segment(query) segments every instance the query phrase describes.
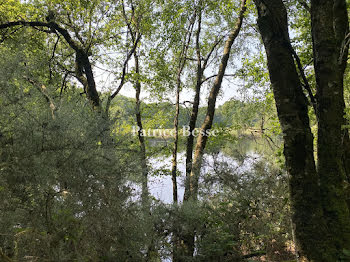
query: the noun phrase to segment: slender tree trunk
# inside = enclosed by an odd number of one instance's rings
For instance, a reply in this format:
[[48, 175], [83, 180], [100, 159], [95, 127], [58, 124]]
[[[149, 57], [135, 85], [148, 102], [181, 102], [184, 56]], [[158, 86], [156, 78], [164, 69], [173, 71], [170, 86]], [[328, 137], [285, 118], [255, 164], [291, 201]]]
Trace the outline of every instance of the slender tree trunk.
[[190, 192], [190, 177], [192, 166], [194, 139], [193, 132], [195, 129], [198, 116], [200, 101], [200, 93], [202, 81], [204, 70], [202, 66], [201, 54], [200, 45], [199, 41], [200, 41], [201, 26], [202, 18], [201, 4], [200, 2], [199, 7], [197, 20], [198, 26], [196, 33], [196, 45], [197, 65], [196, 82], [195, 93], [189, 125], [189, 134], [187, 138], [186, 147], [186, 171], [185, 186], [184, 201], [188, 200]]
[[333, 241], [338, 250], [338, 257], [343, 248], [350, 248], [350, 219], [349, 208], [347, 204], [348, 197], [346, 191], [348, 183], [346, 172], [346, 166], [350, 161], [347, 155], [346, 146], [349, 138], [347, 130], [341, 129], [345, 122], [344, 113], [345, 115], [344, 89], [343, 82], [347, 56], [348, 52], [348, 48], [342, 48], [344, 40], [349, 31], [348, 18], [345, 0], [323, 1], [311, 0], [311, 16], [315, 73], [316, 77], [317, 95], [318, 128], [317, 169], [320, 179], [321, 197], [324, 211], [324, 215]]
[[198, 5], [198, 13], [197, 20], [198, 26], [196, 34], [196, 41], [195, 43], [196, 47], [197, 65], [196, 80], [195, 95], [193, 103], [192, 111], [189, 124], [189, 129], [186, 146], [186, 173], [185, 186], [184, 201], [188, 200], [190, 196], [191, 174], [193, 157], [194, 139], [193, 132], [195, 129], [198, 116], [200, 100], [200, 92], [202, 84], [207, 80], [203, 80], [204, 72], [207, 67], [209, 60], [215, 49], [220, 43], [222, 38], [216, 40], [205, 58], [202, 57], [201, 49], [200, 44], [200, 38], [202, 19], [202, 1], [200, 1]]
[[184, 38], [183, 44], [179, 59], [179, 63], [177, 76], [176, 83], [176, 106], [174, 122], [175, 136], [174, 146], [173, 151], [172, 165], [172, 169], [173, 195], [173, 202], [176, 203], [178, 202], [177, 185], [177, 162], [178, 142], [179, 132], [178, 128], [180, 108], [180, 103], [181, 81], [181, 76], [185, 66], [187, 53], [189, 46], [191, 40], [193, 27], [195, 19], [195, 15], [190, 19], [188, 28]]
[[198, 192], [198, 185], [200, 172], [204, 151], [208, 137], [208, 132], [212, 127], [215, 111], [216, 100], [220, 90], [222, 82], [224, 76], [230, 54], [231, 49], [233, 44], [239, 33], [242, 26], [244, 16], [246, 9], [246, 0], [241, 0], [241, 8], [235, 28], [233, 29], [225, 43], [224, 51], [221, 60], [220, 67], [213, 86], [210, 92], [208, 100], [208, 104], [206, 116], [201, 128], [200, 133], [198, 137], [195, 149], [194, 157], [190, 177], [190, 190], [189, 197], [196, 201]]
[[[201, 129], [201, 131], [197, 140], [194, 157], [190, 174], [186, 174], [186, 185], [184, 198], [184, 202], [197, 201], [198, 188], [198, 184], [200, 171], [204, 149], [208, 138], [208, 136], [204, 135], [207, 131], [211, 129], [215, 112], [215, 107], [217, 95], [218, 95], [225, 72], [232, 46], [240, 31], [242, 25], [244, 14], [246, 10], [246, 0], [242, 0], [241, 7], [241, 11], [240, 11], [236, 26], [230, 34], [225, 44], [224, 51], [218, 73], [215, 80], [214, 85], [211, 90], [208, 101], [208, 107], [205, 119]], [[193, 256], [195, 244], [195, 228], [191, 226], [186, 229], [186, 231], [182, 236], [182, 248], [184, 256], [189, 257]], [[200, 53], [198, 52], [199, 48], [197, 48], [197, 52], [199, 63], [197, 73], [197, 84], [200, 88], [202, 81], [203, 70], [201, 64]], [[197, 43], [199, 43], [199, 35], [197, 31]], [[192, 153], [192, 147], [191, 149], [191, 155]], [[199, 27], [200, 29], [200, 22]]]
[[135, 84], [136, 96], [136, 120], [138, 128], [138, 138], [140, 145], [140, 153], [142, 173], [142, 190], [141, 195], [142, 203], [144, 208], [147, 208], [149, 204], [148, 179], [148, 170], [146, 154], [146, 149], [144, 137], [142, 134], [143, 127], [142, 122], [141, 110], [140, 108], [141, 104], [140, 97], [141, 87], [141, 83], [139, 79], [140, 70], [139, 65], [139, 61], [138, 56], [136, 52], [134, 52], [135, 68], [135, 72], [137, 75], [137, 79]]
[[[349, 133], [347, 129], [345, 129], [343, 135], [343, 146], [344, 150], [343, 155], [343, 160], [344, 166], [346, 173], [348, 183], [350, 183], [350, 144]], [[348, 206], [350, 210], [350, 191], [348, 194]]]
[[[287, 170], [290, 175], [290, 182], [291, 200], [293, 212], [293, 221], [295, 225], [297, 242], [301, 255], [312, 261], [333, 262], [338, 261], [343, 249], [349, 246], [347, 241], [349, 217], [341, 186], [342, 182], [340, 177], [344, 178], [341, 168], [341, 150], [333, 147], [340, 147], [339, 137], [341, 137], [341, 131], [339, 122], [342, 123], [343, 116], [341, 99], [343, 91], [333, 88], [333, 92], [339, 92], [339, 94], [331, 94], [329, 88], [318, 91], [318, 109], [319, 133], [318, 146], [318, 174], [316, 170], [313, 152], [313, 138], [309, 123], [307, 101], [302, 89], [293, 58], [293, 54], [290, 49], [290, 42], [288, 30], [287, 13], [282, 0], [254, 0], [258, 13], [258, 25], [266, 50], [269, 72], [279, 118], [284, 137], [284, 152]], [[316, 71], [320, 65], [328, 67], [329, 58], [323, 58], [327, 53], [332, 52], [327, 42], [314, 43]], [[325, 14], [319, 14], [318, 19], [313, 18], [313, 34], [315, 40], [315, 33], [327, 35], [331, 32], [322, 31], [327, 22]], [[321, 1], [325, 4], [321, 9], [326, 12], [333, 7], [325, 6], [333, 1]], [[320, 44], [325, 45], [325, 49], [317, 53]], [[334, 206], [323, 209], [325, 202], [328, 206], [331, 202]], [[333, 144], [328, 148], [326, 153], [326, 144]], [[331, 133], [335, 137], [330, 137], [327, 132]], [[311, 12], [322, 12], [315, 9]], [[336, 107], [333, 100], [339, 103]], [[323, 71], [324, 76], [329, 72]], [[335, 199], [336, 192], [339, 199]], [[327, 113], [326, 107], [331, 113]], [[329, 183], [329, 189], [325, 183]], [[318, 5], [320, 1], [315, 1]], [[341, 228], [346, 232], [341, 232]]]
[[[172, 172], [171, 170], [173, 189], [173, 202], [176, 206], [178, 202], [177, 179], [177, 163], [178, 141], [178, 136], [179, 138], [178, 128], [180, 108], [179, 102], [180, 98], [180, 88], [181, 82], [180, 75], [181, 77], [180, 70], [179, 71], [178, 76], [178, 80], [176, 92], [176, 109], [174, 121], [174, 125], [175, 133], [173, 153], [172, 160]], [[172, 232], [172, 253], [173, 251], [172, 257], [172, 261], [174, 262], [178, 262], [179, 238], [177, 227], [178, 223], [178, 221], [174, 220]]]
[[[179, 121], [180, 105], [181, 78], [182, 73], [184, 69], [187, 59], [187, 53], [191, 40], [193, 28], [196, 16], [196, 11], [193, 17], [189, 21], [189, 25], [185, 36], [182, 49], [180, 55], [179, 60], [179, 64], [177, 77], [176, 98], [176, 109], [174, 121], [175, 134], [175, 138], [173, 151], [172, 170], [173, 192], [173, 200], [174, 204], [178, 204], [177, 183], [177, 160], [178, 144], [179, 132], [178, 125]], [[179, 221], [174, 221], [173, 230], [173, 240], [172, 238], [173, 246], [173, 262], [180, 262], [181, 260], [180, 256], [181, 256], [183, 250], [180, 241], [181, 237], [179, 233], [178, 224], [179, 226]], [[198, 112], [198, 106], [197, 109]]]
[[181, 80], [179, 79], [180, 77], [178, 76], [178, 82], [176, 92], [176, 105], [174, 123], [174, 128], [175, 132], [174, 143], [173, 153], [172, 160], [172, 171], [171, 171], [173, 187], [173, 203], [176, 204], [178, 203], [177, 179], [177, 160], [178, 144], [179, 132], [178, 127], [179, 119], [180, 107], [179, 103], [180, 97], [180, 84]]
[[195, 96], [193, 101], [193, 105], [190, 119], [188, 131], [189, 131], [187, 138], [186, 145], [186, 170], [185, 187], [184, 200], [188, 200], [190, 195], [190, 184], [191, 184], [190, 180], [190, 176], [192, 168], [193, 153], [194, 143], [194, 139], [193, 132], [195, 129], [198, 116], [200, 101], [201, 80], [203, 75], [202, 70], [199, 66], [197, 72], [197, 82], [195, 90]]
[[[190, 190], [191, 178], [190, 174], [191, 174], [193, 154], [194, 140], [193, 132], [195, 129], [198, 116], [200, 101], [200, 92], [202, 84], [202, 81], [204, 70], [202, 66], [200, 43], [200, 39], [202, 16], [202, 2], [200, 1], [197, 8], [197, 21], [198, 25], [196, 33], [196, 44], [197, 66], [195, 94], [192, 107], [191, 117], [190, 117], [188, 133], [186, 144], [186, 173], [185, 182], [184, 203], [188, 201], [190, 197]], [[183, 261], [183, 259], [193, 256], [194, 248], [194, 239], [195, 241], [194, 229], [192, 226], [186, 225], [184, 230], [181, 234], [180, 239], [180, 243], [178, 255], [178, 261]]]
[[[147, 162], [146, 151], [146, 147], [144, 137], [142, 134], [143, 127], [142, 123], [141, 106], [140, 94], [141, 92], [141, 82], [139, 79], [140, 69], [139, 64], [139, 60], [136, 49], [134, 53], [135, 67], [135, 71], [137, 78], [135, 85], [136, 94], [135, 99], [136, 97], [136, 120], [139, 131], [138, 132], [138, 138], [140, 145], [140, 156], [142, 173], [141, 198], [142, 208], [144, 213], [145, 219], [152, 223], [152, 219], [149, 194], [148, 185], [148, 174], [149, 172]], [[146, 234], [150, 241], [147, 247], [146, 261], [153, 261], [154, 257], [158, 257], [158, 253], [155, 248], [154, 237], [154, 233], [151, 228]]]
[[[203, 70], [200, 64], [200, 60], [197, 69], [197, 80], [194, 99], [193, 104], [192, 111], [189, 124], [189, 135], [187, 136], [186, 147], [186, 173], [185, 182], [184, 203], [189, 201], [191, 196], [191, 185], [192, 183], [191, 178], [191, 174], [193, 157], [194, 139], [193, 132], [195, 129], [198, 116], [200, 100], [200, 93], [202, 82], [203, 74]], [[195, 239], [194, 228], [186, 226], [184, 231], [180, 237], [181, 245], [179, 255], [184, 258], [193, 256], [194, 250], [194, 243]], [[181, 257], [179, 262], [182, 262]]]

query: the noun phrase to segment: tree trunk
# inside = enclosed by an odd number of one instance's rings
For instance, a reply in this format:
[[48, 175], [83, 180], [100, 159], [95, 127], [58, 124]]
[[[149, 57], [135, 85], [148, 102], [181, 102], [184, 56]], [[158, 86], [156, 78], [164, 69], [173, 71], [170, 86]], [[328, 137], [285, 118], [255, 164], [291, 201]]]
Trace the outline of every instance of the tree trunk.
[[[183, 70], [179, 70], [177, 78], [176, 101], [176, 109], [174, 121], [174, 125], [175, 133], [173, 153], [172, 160], [172, 172], [171, 170], [173, 189], [173, 204], [178, 205], [177, 177], [177, 160], [178, 144], [178, 140], [179, 136], [178, 129], [179, 118], [180, 108], [179, 99], [180, 101], [181, 71]], [[172, 262], [180, 262], [179, 257], [179, 251], [181, 248], [179, 240], [180, 240], [178, 232], [178, 225], [179, 221], [174, 220], [172, 227]]]
[[84, 91], [94, 107], [98, 108], [100, 105], [100, 101], [98, 93], [96, 89], [96, 85], [90, 61], [89, 60], [88, 56], [85, 51], [81, 50], [77, 51], [76, 52], [76, 62], [75, 71], [77, 79], [80, 81], [84, 88]]
[[203, 76], [202, 68], [198, 67], [197, 72], [197, 82], [195, 90], [195, 94], [189, 125], [189, 133], [187, 137], [186, 148], [186, 174], [185, 187], [184, 200], [188, 200], [189, 199], [190, 191], [190, 184], [191, 184], [190, 180], [190, 176], [192, 168], [193, 153], [194, 143], [194, 139], [193, 132], [195, 129], [196, 124], [198, 116], [200, 100], [201, 81]]
[[[177, 163], [178, 141], [179, 134], [178, 132], [178, 128], [180, 108], [180, 103], [181, 81], [181, 76], [185, 66], [187, 53], [191, 39], [192, 35], [193, 27], [195, 19], [195, 14], [191, 19], [190, 17], [189, 25], [186, 33], [184, 39], [182, 48], [179, 59], [179, 63], [177, 76], [176, 83], [176, 106], [174, 122], [175, 136], [174, 146], [173, 150], [172, 169], [173, 195], [173, 202], [176, 203], [178, 202], [177, 187]], [[198, 112], [198, 105], [197, 110]], [[191, 151], [192, 153], [192, 148]], [[187, 162], [187, 157], [186, 160]]]
[[200, 99], [200, 92], [202, 84], [207, 80], [211, 78], [210, 77], [203, 81], [204, 72], [208, 65], [209, 60], [215, 49], [221, 42], [222, 38], [217, 39], [204, 59], [202, 56], [200, 44], [200, 38], [202, 19], [202, 1], [200, 1], [198, 5], [198, 28], [196, 34], [196, 39], [195, 46], [196, 44], [197, 66], [195, 94], [193, 103], [192, 112], [189, 125], [189, 130], [186, 147], [186, 175], [185, 186], [184, 201], [188, 200], [190, 196], [190, 185], [194, 182], [191, 182], [191, 174], [193, 163], [192, 164], [193, 158], [194, 139], [193, 132], [195, 128], [198, 115]]
[[[319, 123], [318, 158], [318, 174], [316, 170], [313, 152], [313, 138], [309, 124], [307, 102], [297, 72], [290, 47], [287, 18], [287, 13], [282, 0], [254, 0], [258, 13], [258, 25], [266, 50], [269, 72], [279, 118], [284, 137], [284, 152], [287, 170], [290, 175], [291, 204], [294, 212], [293, 219], [296, 229], [296, 236], [301, 255], [312, 261], [322, 261], [329, 262], [338, 260], [343, 248], [350, 247], [345, 245], [349, 221], [347, 208], [345, 204], [341, 187], [342, 182], [340, 178], [344, 173], [341, 169], [341, 153], [339, 139], [341, 135], [340, 123], [344, 122], [341, 102], [342, 92], [338, 88], [339, 94], [330, 94], [329, 88], [318, 93], [318, 119]], [[330, 51], [329, 47], [326, 42], [323, 42], [325, 50], [315, 54], [316, 70], [318, 65], [327, 66], [328, 61], [322, 57]], [[323, 16], [322, 21], [313, 19], [313, 28], [317, 24], [316, 30], [322, 30], [326, 22]], [[324, 203], [335, 205], [323, 210]], [[326, 129], [335, 137], [331, 137], [325, 133]], [[329, 7], [324, 6], [320, 9], [326, 12]], [[333, 99], [341, 104], [335, 107]], [[326, 105], [331, 113], [324, 111]], [[320, 48], [317, 42], [313, 49]], [[330, 188], [326, 188], [326, 183], [330, 183]], [[327, 78], [328, 72], [322, 71]], [[329, 34], [324, 31], [317, 34]], [[337, 192], [338, 200], [334, 198]], [[340, 227], [346, 231], [341, 232]], [[326, 144], [332, 144], [327, 148]], [[334, 150], [334, 156], [330, 150]], [[318, 184], [321, 183], [321, 190]]]
[[[202, 84], [202, 81], [204, 70], [202, 66], [202, 62], [200, 44], [200, 38], [202, 18], [202, 1], [199, 1], [197, 9], [197, 27], [195, 45], [196, 45], [197, 67], [195, 93], [189, 125], [189, 132], [187, 137], [186, 146], [186, 173], [185, 182], [184, 203], [188, 201], [190, 197], [190, 191], [192, 162], [193, 158], [194, 137], [193, 132], [195, 129], [198, 116], [200, 101], [200, 92]], [[178, 250], [178, 254], [177, 261], [183, 261], [183, 259], [193, 256], [194, 248], [195, 235], [194, 234], [194, 229], [191, 225], [187, 225], [183, 228], [185, 228], [179, 237], [180, 243]]]
[[142, 187], [141, 198], [144, 209], [148, 209], [149, 202], [148, 181], [148, 170], [146, 154], [146, 149], [144, 137], [142, 134], [143, 127], [142, 124], [142, 119], [140, 106], [141, 106], [140, 96], [141, 88], [141, 83], [139, 79], [140, 70], [139, 65], [139, 60], [136, 51], [134, 52], [135, 66], [135, 72], [137, 76], [137, 79], [135, 84], [136, 96], [136, 120], [138, 128], [138, 138], [140, 145], [140, 153], [142, 173]]
[[188, 200], [190, 192], [190, 177], [192, 166], [193, 155], [194, 139], [193, 132], [195, 129], [198, 116], [200, 100], [200, 93], [202, 81], [204, 70], [202, 66], [200, 45], [199, 40], [200, 42], [201, 24], [202, 20], [201, 1], [199, 4], [199, 8], [197, 20], [198, 26], [196, 33], [196, 45], [197, 65], [196, 82], [195, 93], [189, 125], [189, 133], [187, 138], [186, 149], [186, 171], [185, 186], [184, 201]]
[[[218, 95], [225, 72], [229, 57], [231, 48], [240, 31], [242, 24], [244, 15], [246, 8], [246, 0], [242, 0], [241, 9], [236, 26], [230, 34], [225, 44], [224, 53], [222, 57], [220, 67], [213, 86], [210, 93], [208, 101], [208, 107], [205, 120], [201, 128], [201, 131], [198, 137], [193, 161], [189, 176], [186, 173], [186, 185], [184, 198], [184, 202], [193, 201], [197, 201], [198, 188], [198, 184], [200, 171], [204, 149], [208, 138], [206, 134], [208, 130], [210, 130], [212, 125], [215, 112], [215, 107], [217, 95]], [[182, 236], [182, 248], [183, 254], [187, 257], [193, 256], [195, 244], [195, 228], [191, 225]], [[197, 45], [197, 55], [199, 56], [199, 63], [197, 73], [197, 87], [200, 87], [202, 83], [203, 70], [201, 65], [199, 49]], [[197, 31], [197, 44], [199, 43], [199, 35]], [[191, 155], [192, 153], [192, 147], [191, 149]], [[210, 56], [210, 52], [208, 56]], [[200, 22], [199, 27], [200, 29]], [[199, 96], [199, 89], [198, 94]]]
[[171, 172], [173, 187], [173, 203], [176, 204], [178, 203], [177, 181], [177, 160], [178, 144], [179, 132], [178, 127], [179, 119], [180, 107], [179, 103], [180, 97], [180, 84], [181, 80], [177, 80], [180, 81], [177, 85], [176, 94], [176, 105], [174, 123], [174, 128], [175, 132], [174, 143], [173, 153], [172, 160], [172, 168]]
[[315, 76], [316, 74], [318, 125], [317, 169], [320, 179], [321, 196], [324, 212], [324, 216], [333, 241], [340, 255], [343, 248], [350, 248], [350, 219], [349, 208], [347, 204], [348, 197], [346, 192], [346, 188], [348, 184], [346, 172], [346, 165], [350, 162], [350, 158], [346, 159], [345, 143], [349, 139], [347, 130], [343, 130], [342, 127], [346, 122], [344, 116], [345, 112], [344, 91], [343, 82], [347, 56], [348, 48], [342, 48], [343, 42], [348, 32], [348, 18], [345, 0], [323, 1], [311, 0], [311, 16], [314, 60]]
[[190, 184], [189, 197], [196, 201], [198, 192], [198, 184], [203, 155], [206, 144], [208, 137], [208, 132], [212, 127], [215, 111], [216, 100], [221, 87], [222, 82], [225, 72], [230, 54], [231, 48], [241, 29], [246, 8], [246, 0], [242, 0], [241, 4], [241, 8], [237, 22], [235, 27], [231, 33], [225, 43], [224, 51], [222, 56], [218, 74], [217, 75], [213, 86], [210, 92], [208, 100], [208, 105], [205, 119], [202, 125], [197, 141], [195, 149], [194, 157], [190, 177]]

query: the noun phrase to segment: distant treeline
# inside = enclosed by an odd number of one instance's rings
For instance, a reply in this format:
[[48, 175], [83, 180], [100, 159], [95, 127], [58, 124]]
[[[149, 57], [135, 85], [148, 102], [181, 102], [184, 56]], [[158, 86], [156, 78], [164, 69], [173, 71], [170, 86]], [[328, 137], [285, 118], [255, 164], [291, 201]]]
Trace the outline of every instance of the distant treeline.
[[[244, 129], [260, 125], [262, 120], [261, 109], [264, 105], [264, 102], [259, 101], [249, 102], [245, 102], [232, 99], [217, 108], [215, 115], [214, 125], [218, 125], [222, 127], [230, 127], [236, 129]], [[148, 128], [157, 129], [163, 128], [165, 129], [169, 129], [173, 128], [173, 124], [175, 109], [175, 105], [169, 102], [161, 102], [157, 103], [143, 103], [141, 107], [144, 126]], [[117, 96], [112, 106], [112, 111], [116, 112], [119, 118], [121, 118], [125, 121], [132, 123], [134, 122], [135, 110], [135, 99], [123, 96]], [[191, 112], [191, 105], [187, 104], [186, 106], [182, 105], [180, 109], [179, 127], [188, 125]], [[207, 108], [205, 107], [200, 107], [196, 127], [200, 127], [203, 122]]]

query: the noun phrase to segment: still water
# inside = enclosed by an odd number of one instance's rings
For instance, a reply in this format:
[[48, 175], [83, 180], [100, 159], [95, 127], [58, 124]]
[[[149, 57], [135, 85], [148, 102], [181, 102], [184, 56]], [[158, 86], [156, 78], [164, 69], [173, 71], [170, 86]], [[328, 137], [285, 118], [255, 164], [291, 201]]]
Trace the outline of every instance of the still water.
[[[215, 167], [221, 163], [227, 164], [238, 173], [243, 173], [249, 171], [253, 166], [254, 162], [259, 160], [261, 155], [261, 146], [266, 146], [261, 139], [260, 141], [249, 139], [242, 139], [239, 143], [235, 144], [233, 150], [230, 146], [230, 150], [224, 149], [224, 148], [217, 153], [213, 154], [204, 154], [201, 172], [201, 174], [211, 174], [215, 175]], [[151, 175], [149, 176], [148, 185], [150, 194], [155, 198], [167, 204], [172, 203], [173, 193], [172, 179], [170, 174], [171, 172], [172, 156], [158, 156], [149, 159], [149, 165], [152, 169]], [[178, 164], [178, 175], [177, 179], [178, 197], [179, 202], [182, 202], [184, 193], [185, 167], [185, 152], [181, 152], [177, 154]]]

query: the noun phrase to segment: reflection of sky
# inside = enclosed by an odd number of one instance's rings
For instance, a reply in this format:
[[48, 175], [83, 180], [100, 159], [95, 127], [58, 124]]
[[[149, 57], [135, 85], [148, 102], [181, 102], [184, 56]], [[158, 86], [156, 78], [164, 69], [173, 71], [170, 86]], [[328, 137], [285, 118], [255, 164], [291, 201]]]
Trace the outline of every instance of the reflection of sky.
[[[150, 167], [155, 171], [161, 169], [170, 171], [164, 175], [158, 174], [160, 175], [150, 175], [149, 178], [149, 182], [148, 182], [150, 194], [156, 198], [164, 202], [169, 204], [173, 202], [173, 197], [172, 178], [170, 174], [171, 170], [172, 158], [171, 156], [167, 157], [161, 157], [151, 158], [149, 162]], [[178, 197], [179, 202], [182, 202], [183, 198], [184, 190], [184, 183], [185, 165], [184, 161], [185, 157], [185, 153], [178, 153], [177, 157], [178, 159], [177, 169], [179, 173], [177, 177]]]
[[[157, 175], [150, 175], [148, 184], [149, 188], [150, 194], [157, 199], [165, 203], [169, 204], [173, 202], [173, 192], [172, 179], [170, 174], [171, 168], [171, 163], [172, 157], [171, 156], [167, 157], [158, 157], [150, 159], [149, 164], [152, 167], [153, 171], [161, 170], [165, 170], [169, 171], [165, 174], [161, 174], [164, 173], [159, 171]], [[240, 163], [232, 158], [221, 153], [215, 156], [209, 155], [204, 154], [204, 159], [201, 171], [203, 173], [215, 173], [215, 165], [219, 162], [224, 162], [229, 163], [230, 167], [237, 173], [243, 173], [247, 171], [252, 168], [253, 163], [259, 156], [254, 153], [249, 153], [247, 158], [241, 163]], [[184, 193], [185, 163], [185, 153], [178, 153], [178, 171], [182, 174], [177, 177], [178, 194], [178, 198], [179, 202], [182, 202]]]

